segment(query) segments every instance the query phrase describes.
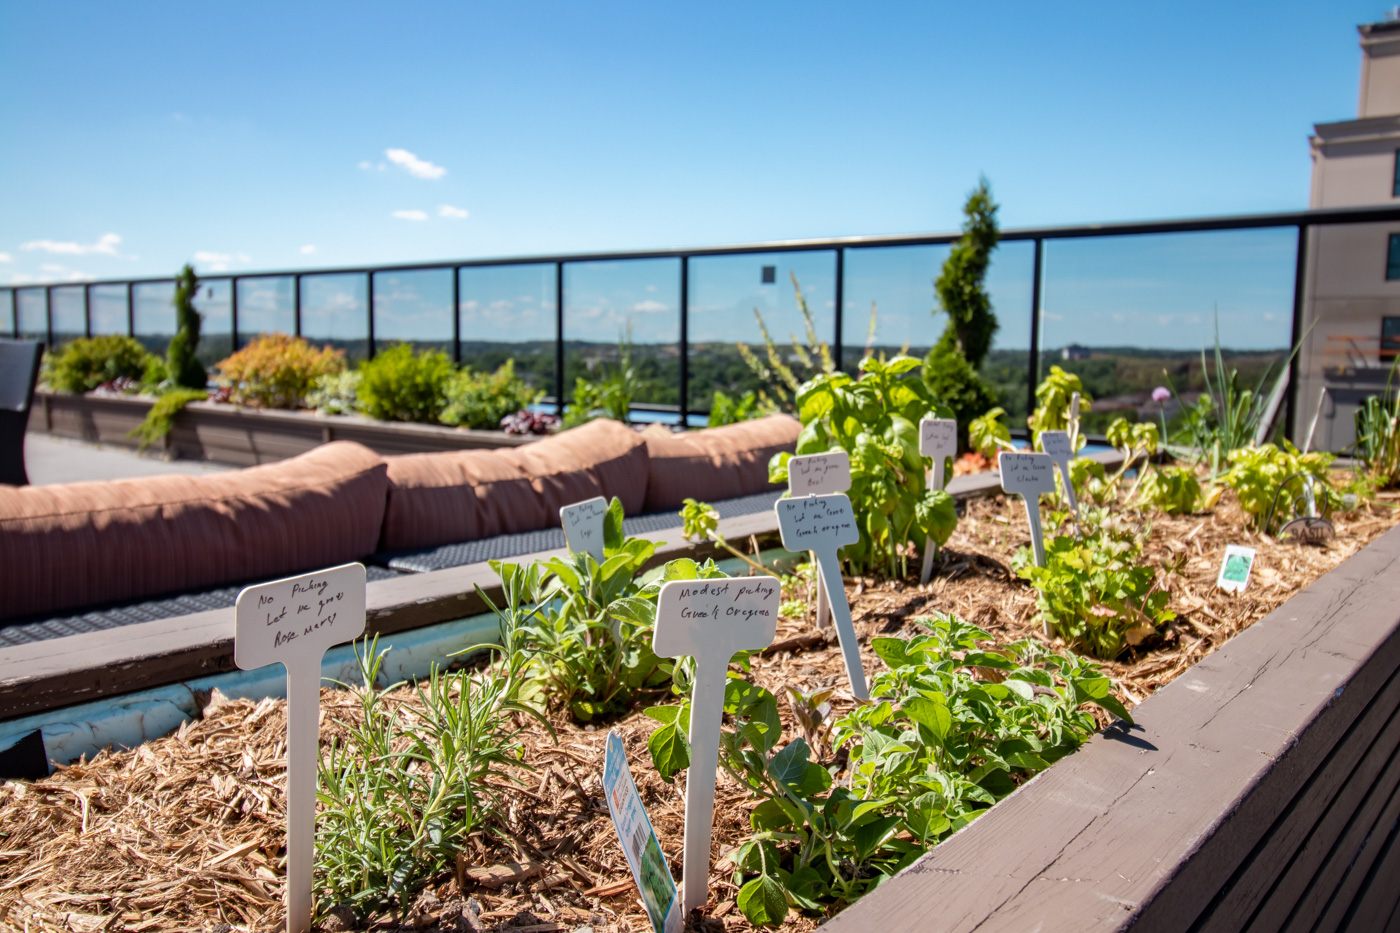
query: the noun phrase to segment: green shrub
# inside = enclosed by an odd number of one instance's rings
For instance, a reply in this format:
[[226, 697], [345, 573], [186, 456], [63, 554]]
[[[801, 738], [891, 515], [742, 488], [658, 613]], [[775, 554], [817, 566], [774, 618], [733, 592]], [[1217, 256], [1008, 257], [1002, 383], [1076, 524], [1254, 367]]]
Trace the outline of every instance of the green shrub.
[[[1075, 392], [1080, 393], [1079, 410], [1081, 414], [1089, 412], [1091, 399], [1084, 392], [1080, 376], [1064, 371], [1060, 366], [1052, 365], [1049, 374], [1036, 388], [1037, 405], [1028, 422], [1032, 432], [1033, 444], [1038, 448], [1040, 432], [1048, 430], [1068, 430], [1070, 422], [1069, 415], [1070, 403]], [[1076, 438], [1076, 450], [1086, 442], [1082, 433]]]
[[632, 361], [630, 340], [624, 339], [619, 346], [619, 361], [617, 366], [603, 366], [597, 379], [577, 377], [572, 402], [564, 413], [563, 426], [568, 429], [599, 417], [607, 417], [625, 424], [630, 423], [630, 410], [633, 400], [647, 389], [647, 382]]
[[493, 373], [477, 373], [467, 368], [461, 369], [450, 378], [445, 388], [446, 404], [439, 419], [445, 424], [480, 429], [499, 429], [502, 419], [538, 402], [545, 394], [515, 375], [514, 360], [509, 360]]
[[106, 383], [119, 379], [140, 381], [146, 372], [149, 356], [139, 342], [129, 337], [111, 335], [73, 339], [50, 357], [51, 361], [46, 368], [46, 383], [57, 391], [78, 394], [89, 392]]
[[306, 398], [318, 378], [344, 369], [344, 352], [327, 346], [317, 350], [302, 338], [274, 333], [260, 335], [217, 365], [218, 370], [217, 383], [229, 389], [230, 401], [236, 404], [273, 409], [293, 409], [305, 407]]
[[442, 352], [426, 350], [416, 356], [409, 344], [399, 344], [360, 364], [359, 402], [362, 410], [369, 416], [380, 420], [437, 423], [447, 403], [446, 391], [455, 369], [450, 358]]
[[347, 415], [359, 413], [358, 391], [361, 380], [361, 373], [355, 370], [345, 370], [318, 376], [306, 398], [307, 406], [325, 414]]
[[707, 426], [714, 427], [732, 424], [759, 417], [766, 413], [760, 409], [756, 393], [751, 390], [744, 393], [742, 397], [733, 398], [717, 388], [714, 392]]
[[193, 299], [197, 293], [199, 284], [191, 265], [186, 264], [177, 277], [173, 303], [176, 309], [177, 329], [168, 346], [166, 360], [166, 368], [169, 376], [177, 386], [192, 389], [204, 389], [207, 383], [207, 374], [204, 366], [195, 355], [200, 338], [201, 317], [193, 305]]
[[139, 450], [143, 451], [149, 447], [162, 441], [172, 428], [174, 418], [189, 402], [206, 400], [210, 394], [206, 389], [175, 388], [160, 395], [140, 424], [127, 435], [139, 440]]
[[1158, 626], [1176, 617], [1166, 606], [1170, 595], [1158, 586], [1156, 570], [1142, 561], [1142, 549], [1148, 532], [1104, 511], [1081, 506], [1080, 535], [1058, 535], [1045, 544], [1045, 567], [1035, 566], [1029, 549], [1022, 549], [1013, 560], [1013, 569], [1038, 590], [1038, 604], [1047, 634], [1059, 636], [1075, 650], [1084, 650], [1101, 659], [1112, 660], [1129, 644], [1136, 644], [1153, 634]]
[[1147, 471], [1138, 490], [1138, 501], [1145, 506], [1171, 515], [1188, 515], [1202, 511], [1206, 503], [1200, 484], [1193, 469], [1167, 466], [1153, 468]]
[[[802, 386], [796, 398], [803, 427], [795, 451], [800, 455], [845, 450], [851, 461], [851, 486], [848, 493], [861, 531], [861, 541], [842, 550], [854, 573], [883, 572], [894, 578], [907, 569], [909, 544], [922, 548], [930, 537], [940, 545], [946, 542], [958, 522], [952, 498], [945, 491], [928, 488], [926, 477], [927, 461], [919, 453], [919, 421], [926, 416], [948, 417], [952, 414], [933, 398], [917, 373], [920, 361], [902, 355], [886, 363], [870, 356], [861, 362], [863, 375], [858, 382], [846, 373], [820, 374]], [[769, 462], [770, 482], [786, 483], [789, 454], [782, 451]]]
[[1302, 454], [1286, 439], [1281, 449], [1272, 443], [1231, 451], [1228, 456], [1229, 469], [1222, 477], [1224, 483], [1236, 492], [1240, 505], [1256, 530], [1269, 533], [1270, 513], [1277, 499], [1278, 508], [1274, 521], [1291, 517], [1292, 499], [1301, 493], [1301, 484], [1295, 483], [1290, 491], [1293, 495], [1278, 495], [1281, 485], [1294, 474], [1309, 474], [1319, 481], [1316, 488], [1319, 508], [1327, 501], [1336, 501], [1337, 497], [1328, 482], [1329, 467], [1335, 458], [1332, 454], [1320, 452]]
[[995, 407], [972, 419], [967, 428], [968, 436], [968, 449], [980, 453], [989, 460], [995, 462], [999, 451], [1010, 445], [1010, 432], [1006, 425], [999, 419], [1007, 413], [1000, 407]]

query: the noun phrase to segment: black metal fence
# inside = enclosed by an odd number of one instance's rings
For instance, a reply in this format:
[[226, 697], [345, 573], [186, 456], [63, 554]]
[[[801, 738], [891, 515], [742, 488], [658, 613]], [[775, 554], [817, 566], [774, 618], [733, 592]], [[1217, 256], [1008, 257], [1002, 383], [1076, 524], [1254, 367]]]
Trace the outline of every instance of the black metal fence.
[[[784, 363], [800, 357], [806, 338], [794, 283], [800, 285], [817, 332], [841, 367], [852, 370], [864, 352], [925, 351], [944, 328], [934, 309], [932, 281], [956, 234], [822, 239], [688, 249], [576, 254], [367, 267], [210, 274], [202, 278], [197, 304], [204, 318], [201, 354], [212, 364], [260, 332], [282, 331], [340, 347], [355, 361], [399, 341], [444, 350], [460, 363], [490, 369], [509, 358], [558, 405], [568, 401], [572, 380], [616, 359], [619, 345], [627, 342], [647, 387], [637, 407], [680, 419], [708, 410], [716, 387], [733, 393], [756, 384], [747, 355], [767, 363], [766, 327]], [[1034, 408], [1034, 389], [1050, 362], [1081, 373], [1105, 405], [1146, 414], [1143, 401], [1163, 371], [1188, 391], [1199, 376], [1189, 361], [1212, 341], [1207, 304], [1228, 292], [1226, 345], [1244, 367], [1276, 362], [1300, 336], [1311, 229], [1339, 224], [1400, 222], [1400, 207], [1380, 207], [1003, 231], [989, 279], [1001, 327], [983, 372], [1014, 418]], [[174, 330], [173, 279], [154, 278], [0, 288], [0, 332], [60, 344], [74, 337], [110, 333], [131, 335], [160, 352]]]

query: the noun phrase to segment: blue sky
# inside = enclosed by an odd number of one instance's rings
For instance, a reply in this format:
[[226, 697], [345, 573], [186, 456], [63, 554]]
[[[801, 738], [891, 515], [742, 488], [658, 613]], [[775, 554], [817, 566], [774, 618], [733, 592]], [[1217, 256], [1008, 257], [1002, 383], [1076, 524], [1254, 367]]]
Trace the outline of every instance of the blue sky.
[[[1005, 227], [1298, 209], [1307, 206], [1310, 124], [1355, 116], [1359, 62], [1355, 24], [1381, 19], [1386, 7], [1373, 2], [1113, 4], [567, 4], [79, 4], [57, 1], [0, 5], [0, 285], [169, 274], [189, 260], [203, 273], [951, 230], [979, 173], [991, 179]], [[1049, 255], [1046, 310], [1089, 303], [1111, 316], [1103, 294], [1140, 294], [1124, 266], [1200, 268], [1210, 260], [1140, 242], [1119, 256]], [[1199, 314], [1210, 302], [1270, 314], [1292, 273], [1288, 245], [1252, 240], [1237, 247], [1270, 271], [1219, 287], [1185, 288], [1177, 300]], [[630, 270], [610, 299], [579, 306], [608, 327], [668, 307], [672, 278], [663, 270]], [[919, 259], [899, 279], [868, 272], [870, 295], [848, 289], [848, 327], [884, 292], [891, 317], [929, 305], [928, 270]], [[732, 306], [733, 317], [711, 319], [721, 334], [751, 314], [756, 286], [715, 287], [702, 303]], [[1075, 287], [1110, 257], [1127, 293]], [[829, 314], [831, 295], [818, 264], [801, 275], [818, 312]], [[578, 296], [609, 282], [607, 269], [581, 269], [570, 286]], [[1029, 273], [1009, 247], [1001, 266], [1009, 296]], [[364, 302], [350, 285], [328, 289], [326, 304]], [[1134, 296], [1132, 314], [1170, 313]], [[783, 269], [773, 301], [792, 307]]]

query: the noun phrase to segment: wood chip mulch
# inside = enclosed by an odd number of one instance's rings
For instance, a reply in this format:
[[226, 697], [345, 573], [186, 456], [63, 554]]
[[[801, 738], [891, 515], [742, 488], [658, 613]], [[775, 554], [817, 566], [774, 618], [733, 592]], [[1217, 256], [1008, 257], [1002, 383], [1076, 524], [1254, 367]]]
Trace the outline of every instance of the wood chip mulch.
[[[229, 701], [216, 694], [202, 717], [163, 739], [60, 769], [46, 780], [0, 784], [0, 929], [85, 931], [281, 930], [285, 705], [282, 700]], [[501, 834], [475, 833], [463, 844], [457, 866], [419, 894], [402, 927], [390, 917], [376, 918], [368, 928], [380, 930], [589, 931], [597, 933], [650, 930], [601, 796], [601, 768], [607, 728], [622, 736], [637, 783], [675, 877], [680, 877], [684, 779], [667, 786], [651, 769], [645, 743], [655, 724], [638, 712], [597, 729], [556, 720], [557, 742], [538, 726], [526, 734], [526, 760], [534, 766], [494, 819]], [[1162, 634], [1106, 665], [1131, 707], [1395, 524], [1400, 493], [1382, 494], [1375, 503], [1336, 519], [1337, 540], [1322, 546], [1297, 545], [1242, 531], [1242, 516], [1230, 492], [1211, 515], [1155, 519], [1147, 551], [1155, 565], [1180, 567], [1166, 579], [1178, 617]], [[997, 498], [971, 501], [928, 586], [855, 579], [846, 584], [869, 673], [880, 665], [865, 645], [871, 636], [912, 632], [911, 619], [934, 612], [953, 612], [987, 630], [1000, 642], [1041, 635], [1033, 590], [1009, 572], [1009, 556], [1029, 539], [1021, 503]], [[803, 619], [782, 619], [775, 648], [754, 661], [754, 679], [780, 696], [785, 731], [795, 729], [782, 689], [834, 687], [836, 716], [853, 706], [838, 650]], [[751, 799], [723, 775], [717, 790], [714, 860], [746, 837]], [[709, 908], [692, 930], [750, 931], [736, 907], [729, 872], [717, 863]], [[1253, 577], [1245, 594], [1229, 595], [1214, 586], [1225, 544], [1245, 544], [1259, 549]], [[323, 739], [359, 707], [353, 695], [323, 690]], [[809, 932], [820, 920], [793, 913], [784, 929]], [[347, 930], [347, 917], [328, 915], [318, 929]]]

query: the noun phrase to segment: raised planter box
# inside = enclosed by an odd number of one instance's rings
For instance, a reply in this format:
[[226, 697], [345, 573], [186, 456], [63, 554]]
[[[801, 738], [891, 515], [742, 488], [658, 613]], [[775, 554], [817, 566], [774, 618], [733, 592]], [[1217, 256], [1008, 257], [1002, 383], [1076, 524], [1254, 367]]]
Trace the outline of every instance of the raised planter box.
[[[203, 460], [239, 466], [250, 466], [289, 458], [334, 440], [353, 440], [382, 455], [517, 446], [533, 442], [538, 437], [506, 435], [502, 432], [372, 420], [365, 417], [254, 409], [208, 402], [193, 402], [176, 416], [161, 451], [169, 458]], [[135, 448], [138, 442], [128, 436], [147, 415], [154, 401], [146, 397], [71, 395], [36, 392], [27, 429], [112, 446]]]

